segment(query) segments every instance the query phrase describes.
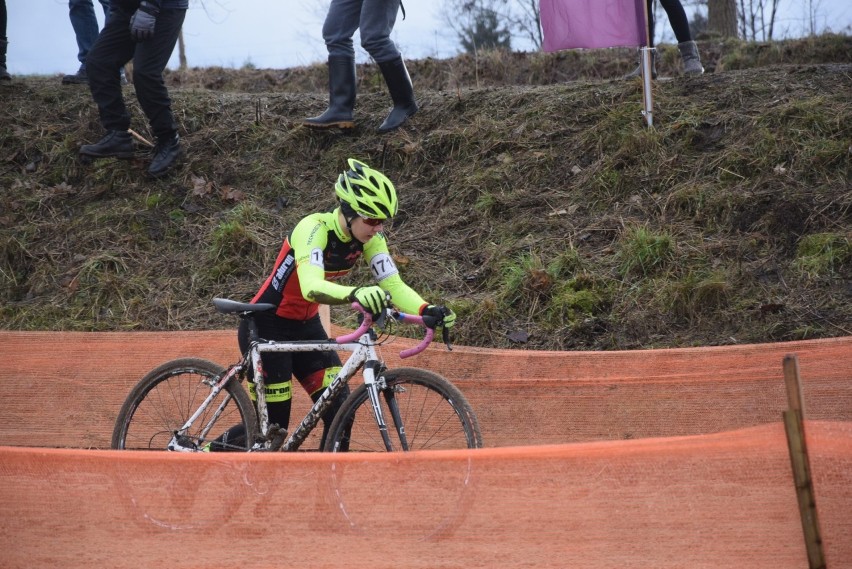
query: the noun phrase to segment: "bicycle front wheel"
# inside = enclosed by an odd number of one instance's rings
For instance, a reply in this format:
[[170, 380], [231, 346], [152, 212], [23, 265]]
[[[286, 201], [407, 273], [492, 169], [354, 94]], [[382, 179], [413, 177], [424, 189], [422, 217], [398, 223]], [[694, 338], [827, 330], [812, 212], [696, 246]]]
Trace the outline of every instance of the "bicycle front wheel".
[[412, 450], [436, 450], [478, 448], [482, 447], [482, 435], [475, 415], [462, 393], [446, 379], [435, 373], [415, 368], [401, 368], [383, 373], [386, 386], [380, 393], [380, 402], [388, 430], [387, 442], [379, 432], [366, 384], [359, 386], [344, 402], [331, 425], [324, 450], [334, 452], [376, 452]]
[[[207, 360], [195, 358], [184, 358], [167, 362], [148, 373], [134, 388], [124, 403], [118, 415], [112, 438], [112, 449], [145, 450], [167, 450], [168, 445], [193, 414], [200, 410], [199, 415], [184, 432], [179, 433], [181, 447], [200, 451], [210, 447], [214, 450], [248, 451], [256, 437], [257, 427], [256, 415], [253, 404], [245, 390], [237, 381], [232, 380], [202, 409], [202, 403], [210, 395], [214, 382], [226, 372], [221, 366]], [[216, 441], [226, 433], [239, 433], [238, 437], [231, 436], [225, 444]]]
[[[403, 460], [363, 463], [348, 455], [345, 460], [333, 462], [330, 477], [332, 502], [352, 531], [370, 533], [392, 533], [400, 539], [419, 541], [437, 539], [450, 535], [462, 522], [474, 498], [473, 463], [471, 456], [453, 456], [434, 464]], [[362, 384], [345, 401], [331, 425], [325, 450], [340, 453], [461, 449], [482, 447], [482, 437], [476, 417], [462, 393], [448, 381], [435, 373], [413, 368], [401, 368], [383, 373], [386, 387], [379, 392], [379, 401], [387, 426], [387, 437], [383, 437], [379, 431], [367, 388]]]

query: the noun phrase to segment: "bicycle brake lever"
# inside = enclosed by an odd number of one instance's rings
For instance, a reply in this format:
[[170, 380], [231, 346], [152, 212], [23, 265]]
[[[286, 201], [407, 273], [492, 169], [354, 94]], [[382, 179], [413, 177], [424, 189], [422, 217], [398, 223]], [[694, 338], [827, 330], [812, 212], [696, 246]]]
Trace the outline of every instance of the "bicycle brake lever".
[[382, 310], [377, 317], [373, 319], [373, 324], [381, 330], [384, 330], [387, 320], [387, 310]]
[[448, 351], [452, 351], [452, 348], [450, 340], [450, 332], [448, 328], [444, 326], [442, 333], [442, 338], [444, 342], [447, 347]]

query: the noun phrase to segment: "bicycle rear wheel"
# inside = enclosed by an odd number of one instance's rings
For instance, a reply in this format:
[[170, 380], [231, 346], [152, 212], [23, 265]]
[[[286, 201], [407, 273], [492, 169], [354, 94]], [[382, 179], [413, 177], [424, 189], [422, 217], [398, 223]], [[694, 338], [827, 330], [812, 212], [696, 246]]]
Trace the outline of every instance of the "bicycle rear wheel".
[[[143, 450], [166, 450], [174, 435], [199, 408], [210, 393], [215, 380], [226, 371], [220, 366], [207, 360], [195, 358], [184, 358], [167, 362], [148, 373], [134, 388], [124, 403], [118, 415], [112, 438], [112, 449]], [[245, 390], [238, 382], [232, 380], [216, 396], [181, 437], [181, 446], [201, 450], [209, 443], [235, 427], [242, 426], [246, 435], [223, 446], [217, 442], [217, 450], [247, 451], [256, 437], [257, 421], [253, 404]]]

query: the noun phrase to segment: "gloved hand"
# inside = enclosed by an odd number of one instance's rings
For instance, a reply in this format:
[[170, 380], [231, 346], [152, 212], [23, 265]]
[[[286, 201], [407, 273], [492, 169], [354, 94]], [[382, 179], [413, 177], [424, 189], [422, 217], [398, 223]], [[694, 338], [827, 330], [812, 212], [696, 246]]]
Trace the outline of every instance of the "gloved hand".
[[384, 308], [388, 306], [388, 295], [381, 287], [374, 285], [372, 286], [355, 288], [349, 295], [349, 300], [357, 302], [368, 311], [375, 315], [380, 313]]
[[156, 21], [159, 11], [156, 6], [147, 2], [143, 1], [137, 10], [132, 16], [130, 20], [130, 32], [133, 40], [139, 42], [143, 42], [153, 37], [155, 28]]
[[421, 314], [424, 318], [424, 323], [427, 327], [434, 328], [438, 325], [441, 325], [445, 328], [449, 329], [454, 325], [456, 318], [456, 314], [449, 308], [445, 306], [435, 305], [429, 305], [424, 308]]

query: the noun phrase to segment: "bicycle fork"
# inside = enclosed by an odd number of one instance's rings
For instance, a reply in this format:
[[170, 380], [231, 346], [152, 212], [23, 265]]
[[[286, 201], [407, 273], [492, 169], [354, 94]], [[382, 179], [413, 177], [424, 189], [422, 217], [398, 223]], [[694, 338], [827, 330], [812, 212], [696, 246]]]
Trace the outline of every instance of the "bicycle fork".
[[383, 365], [377, 361], [369, 361], [365, 363], [363, 373], [364, 381], [373, 409], [374, 416], [383, 441], [385, 445], [386, 451], [390, 452], [394, 450], [389, 434], [380, 399], [380, 393], [383, 394], [391, 415], [399, 441], [403, 451], [409, 451], [407, 438], [395, 396], [394, 388], [389, 388], [380, 373]]

